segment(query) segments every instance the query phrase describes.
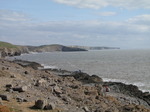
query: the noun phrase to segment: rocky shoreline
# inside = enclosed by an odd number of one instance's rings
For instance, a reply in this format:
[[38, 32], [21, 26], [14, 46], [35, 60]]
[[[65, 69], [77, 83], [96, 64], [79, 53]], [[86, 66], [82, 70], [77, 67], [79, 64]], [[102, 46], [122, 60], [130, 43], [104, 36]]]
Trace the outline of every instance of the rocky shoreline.
[[[73, 72], [65, 70], [49, 69], [44, 69], [40, 64], [33, 62], [18, 60], [11, 61], [4, 59], [0, 59], [0, 111], [5, 112], [35, 112], [39, 111], [42, 112], [46, 111], [51, 112], [150, 112], [150, 94], [147, 92], [144, 93], [137, 88], [139, 87], [132, 85], [127, 85], [122, 83], [114, 82], [105, 82], [99, 77], [95, 75], [90, 76], [86, 73], [79, 71]], [[108, 85], [111, 91], [104, 95], [102, 90], [104, 85]]]

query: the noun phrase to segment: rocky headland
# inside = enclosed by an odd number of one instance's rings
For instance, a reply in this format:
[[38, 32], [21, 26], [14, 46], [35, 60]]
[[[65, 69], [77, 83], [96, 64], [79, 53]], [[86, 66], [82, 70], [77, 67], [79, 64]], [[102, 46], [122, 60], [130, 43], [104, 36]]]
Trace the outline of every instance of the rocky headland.
[[10, 43], [0, 41], [0, 57], [3, 58], [7, 56], [18, 56], [25, 53], [36, 52], [40, 53], [43, 52], [70, 52], [81, 51], [96, 50], [111, 49], [120, 49], [116, 47], [96, 47], [80, 46], [67, 46], [56, 44], [49, 45], [33, 46], [14, 45]]
[[[11, 61], [4, 59], [0, 59], [0, 112], [59, 112], [150, 112], [150, 94], [147, 92], [144, 93], [138, 89], [138, 87], [131, 85], [126, 85], [122, 83], [114, 82], [104, 82], [101, 78], [96, 75], [91, 76], [86, 73], [79, 71], [74, 72], [65, 70], [57, 69], [44, 69], [40, 64], [33, 62], [18, 60]], [[107, 85], [110, 89], [109, 93], [104, 94], [103, 85]]]
[[76, 47], [72, 47], [61, 45], [56, 44], [50, 45], [34, 46], [26, 46], [14, 45], [10, 43], [5, 42], [1, 42], [0, 40], [0, 55], [1, 59], [3, 56], [3, 58], [7, 56], [18, 56], [25, 53], [36, 52], [57, 52], [55, 51], [60, 52], [68, 52], [83, 51], [88, 51], [85, 49]]

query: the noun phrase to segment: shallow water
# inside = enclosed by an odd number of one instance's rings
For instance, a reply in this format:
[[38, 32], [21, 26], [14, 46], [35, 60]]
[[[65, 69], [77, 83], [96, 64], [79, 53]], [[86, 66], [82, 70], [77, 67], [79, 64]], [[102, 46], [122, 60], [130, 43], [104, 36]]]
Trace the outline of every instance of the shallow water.
[[59, 68], [64, 69], [72, 71], [80, 70], [84, 72], [91, 74], [89, 75], [95, 74], [101, 77], [105, 80], [110, 81], [117, 81], [129, 84], [133, 84], [138, 86], [141, 90], [146, 91], [150, 91], [150, 50], [103, 50], [99, 51], [79, 52], [56, 52], [44, 53], [26, 54], [19, 56], [18, 56], [14, 58], [32, 61], [35, 61], [44, 65], [46, 66], [44, 67]]

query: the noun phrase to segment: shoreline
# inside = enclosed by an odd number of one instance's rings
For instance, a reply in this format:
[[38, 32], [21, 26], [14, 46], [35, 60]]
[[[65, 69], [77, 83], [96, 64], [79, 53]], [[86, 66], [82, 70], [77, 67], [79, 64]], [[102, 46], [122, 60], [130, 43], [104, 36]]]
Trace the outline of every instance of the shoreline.
[[[138, 87], [143, 93], [145, 92], [149, 92], [150, 94], [150, 90], [148, 90], [140, 88], [140, 86], [145, 85], [144, 83], [137, 83], [139, 82], [132, 83], [125, 80], [119, 79], [114, 79], [104, 78], [102, 79], [106, 82], [119, 82], [123, 83], [127, 85], [134, 85]], [[39, 63], [41, 66], [41, 68], [39, 66], [39, 69], [44, 69], [48, 69], [56, 71], [62, 70], [62, 71], [75, 72], [73, 71], [65, 70], [64, 70], [53, 65], [51, 66]], [[74, 70], [77, 71], [79, 70]], [[26, 61], [25, 59], [24, 61]], [[28, 62], [30, 62], [29, 60]], [[22, 61], [23, 61], [23, 60], [22, 59]], [[36, 61], [36, 63], [37, 63], [37, 62]], [[87, 72], [87, 74], [88, 74], [88, 73]], [[90, 75], [91, 75], [91, 74], [90, 73]]]
[[[31, 66], [32, 64], [33, 63], [38, 64], [36, 65], [41, 67], [37, 67], [37, 69], [45, 71], [52, 71], [58, 73], [57, 75], [62, 76], [70, 76], [68, 75], [73, 76], [74, 72], [76, 74], [80, 73], [79, 74], [81, 73], [82, 74], [80, 75], [85, 74], [90, 78], [92, 76], [87, 73], [85, 73], [79, 70], [80, 71], [73, 71], [63, 70], [59, 68], [51, 68], [50, 66], [46, 66], [45, 68], [44, 64], [40, 64], [36, 62], [31, 62]], [[109, 84], [114, 83], [122, 84], [128, 86], [128, 85], [135, 86], [138, 90], [144, 94], [145, 93], [146, 93], [150, 94], [150, 92], [147, 90], [144, 91], [139, 89], [140, 88], [136, 85], [129, 83], [122, 82], [118, 80], [119, 81], [110, 81], [113, 79], [111, 79], [107, 81], [100, 77], [96, 75], [95, 76], [101, 79], [100, 83], [102, 81], [104, 83], [109, 83], [107, 84], [111, 83]], [[24, 60], [19, 60], [25, 62], [27, 62]], [[99, 82], [95, 82], [93, 83], [97, 83]], [[30, 61], [27, 61], [28, 62], [30, 63]], [[88, 83], [90, 83], [89, 81]]]
[[[102, 76], [104, 76], [106, 75], [100, 75], [102, 74], [98, 75], [101, 77], [103, 77], [103, 79], [106, 81], [108, 80], [105, 80], [106, 79], [110, 79], [108, 81], [117, 82], [122, 82], [126, 84], [132, 84], [138, 86], [140, 89], [141, 90], [144, 92], [148, 92], [146, 91], [150, 92], [149, 86], [147, 81], [149, 80], [144, 80], [146, 81], [142, 80], [139, 82], [135, 80], [132, 82], [132, 80], [129, 80], [125, 78], [127, 77], [120, 79], [122, 78], [118, 79], [117, 76], [115, 79], [115, 76], [111, 77], [112, 78], [108, 77], [104, 77]], [[64, 68], [60, 66], [60, 68], [56, 67], [58, 66], [52, 65], [53, 66], [49, 68], [59, 69]], [[95, 73], [95, 71], [94, 71], [90, 73], [90, 72], [86, 70], [87, 71], [83, 71], [92, 75], [92, 73], [96, 74], [98, 74], [97, 72]], [[72, 69], [70, 70], [76, 71], [76, 69]], [[45, 67], [48, 68], [50, 67], [46, 65]], [[138, 80], [138, 76], [136, 79]], [[145, 87], [143, 86], [141, 85], [145, 85]], [[103, 72], [104, 74], [106, 73], [104, 72]], [[32, 61], [31, 59], [30, 61]], [[42, 64], [41, 62], [40, 64]], [[115, 75], [114, 73], [113, 75]], [[126, 80], [123, 80], [124, 79]]]
[[[25, 104], [32, 103], [28, 106], [34, 106], [33, 110], [28, 107], [24, 107], [20, 106], [22, 108], [26, 110], [25, 112], [33, 111], [34, 112], [35, 104], [37, 106], [34, 102], [41, 98], [45, 100], [54, 104], [56, 108], [51, 110], [59, 109], [66, 110], [62, 112], [89, 112], [84, 110], [85, 108], [92, 112], [96, 112], [102, 110], [106, 110], [110, 109], [110, 112], [121, 112], [125, 109], [129, 109], [129, 107], [136, 111], [137, 107], [142, 110], [141, 112], [150, 112], [150, 94], [147, 92], [143, 92], [139, 90], [137, 86], [131, 85], [127, 85], [122, 83], [116, 82], [104, 82], [103, 79], [95, 75], [90, 76], [89, 74], [78, 71], [73, 72], [65, 70], [57, 69], [38, 69], [39, 67], [43, 68], [41, 64], [34, 62], [19, 60], [10, 61], [6, 59], [0, 59], [0, 83], [1, 88], [0, 91], [0, 96], [2, 100], [1, 102], [5, 105], [10, 106], [9, 104], [15, 99], [16, 102], [12, 105], [18, 105], [18, 103]], [[108, 85], [111, 91], [107, 93], [107, 96], [103, 96], [103, 94], [101, 91], [103, 85]], [[7, 102], [3, 101], [3, 95], [8, 98]], [[20, 88], [21, 93], [16, 91], [18, 91], [17, 84]], [[98, 85], [99, 86], [95, 86], [95, 84]], [[10, 96], [11, 98], [7, 97]], [[19, 98], [19, 103], [18, 101]]]

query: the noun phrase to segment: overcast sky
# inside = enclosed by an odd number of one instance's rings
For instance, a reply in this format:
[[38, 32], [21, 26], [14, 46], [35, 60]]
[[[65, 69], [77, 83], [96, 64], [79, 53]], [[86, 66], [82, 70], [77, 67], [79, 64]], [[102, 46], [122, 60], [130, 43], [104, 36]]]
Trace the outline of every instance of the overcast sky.
[[25, 45], [32, 45], [55, 44], [72, 45], [95, 46], [102, 46], [119, 47], [123, 49], [133, 49], [150, 48], [150, 0], [0, 0], [0, 41], [4, 41], [9, 42], [14, 44]]

